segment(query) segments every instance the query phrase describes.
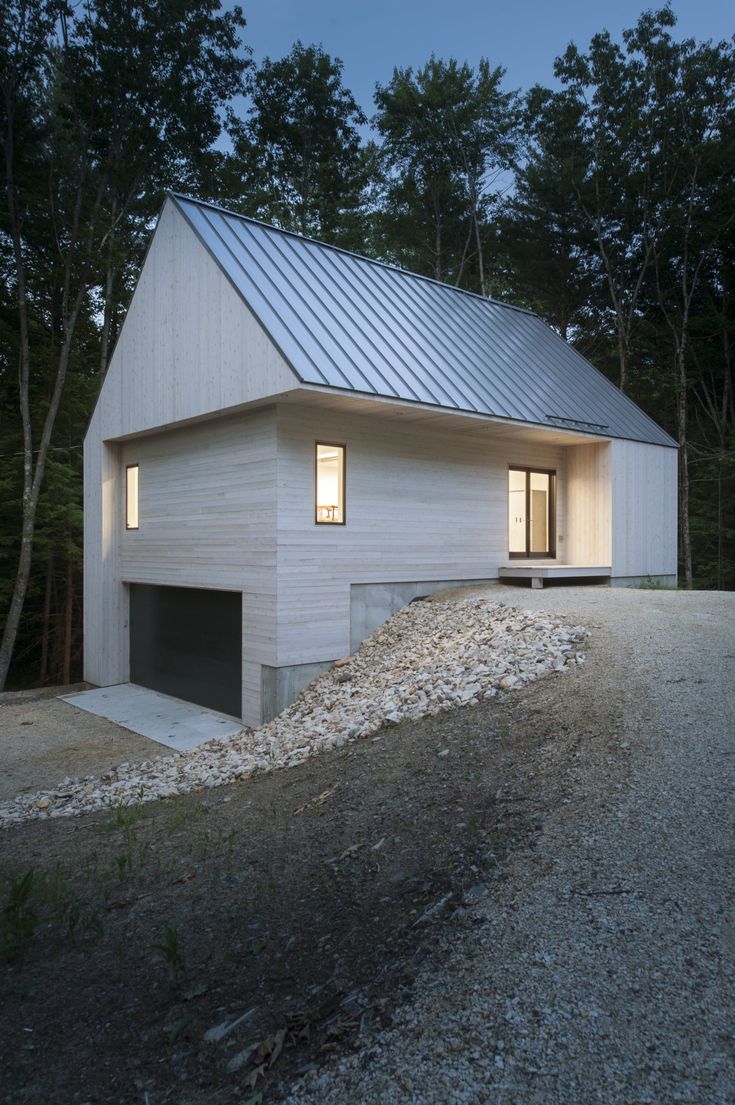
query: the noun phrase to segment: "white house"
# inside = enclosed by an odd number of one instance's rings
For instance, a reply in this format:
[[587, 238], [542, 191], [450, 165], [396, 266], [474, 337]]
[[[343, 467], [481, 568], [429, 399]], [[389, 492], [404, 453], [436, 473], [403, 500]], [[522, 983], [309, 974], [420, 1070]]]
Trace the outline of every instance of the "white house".
[[139, 683], [258, 723], [281, 709], [315, 674], [352, 650], [373, 628], [411, 598], [445, 586], [514, 576], [595, 576], [626, 586], [650, 578], [672, 584], [676, 578], [677, 443], [535, 315], [173, 194], [165, 203], [85, 441], [85, 678], [94, 684]]

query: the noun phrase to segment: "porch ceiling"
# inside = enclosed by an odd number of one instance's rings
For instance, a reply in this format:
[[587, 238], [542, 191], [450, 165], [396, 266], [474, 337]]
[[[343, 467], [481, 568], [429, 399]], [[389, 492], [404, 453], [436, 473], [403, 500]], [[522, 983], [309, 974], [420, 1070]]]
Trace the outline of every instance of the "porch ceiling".
[[278, 402], [316, 406], [331, 411], [369, 415], [406, 424], [426, 426], [441, 431], [455, 431], [461, 427], [463, 433], [490, 434], [495, 438], [509, 437], [522, 442], [564, 445], [594, 444], [611, 439], [604, 436], [542, 427], [471, 413], [449, 413], [418, 403], [403, 403], [376, 397], [363, 397], [353, 394], [339, 394], [331, 390], [315, 388], [301, 388], [278, 397]]

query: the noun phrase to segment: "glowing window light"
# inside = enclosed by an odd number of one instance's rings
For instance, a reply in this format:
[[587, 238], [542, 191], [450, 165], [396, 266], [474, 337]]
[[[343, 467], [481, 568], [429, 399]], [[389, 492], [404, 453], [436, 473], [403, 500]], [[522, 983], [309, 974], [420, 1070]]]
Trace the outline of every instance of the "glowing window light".
[[341, 445], [317, 442], [315, 458], [316, 477], [315, 522], [319, 524], [345, 524], [345, 447]]

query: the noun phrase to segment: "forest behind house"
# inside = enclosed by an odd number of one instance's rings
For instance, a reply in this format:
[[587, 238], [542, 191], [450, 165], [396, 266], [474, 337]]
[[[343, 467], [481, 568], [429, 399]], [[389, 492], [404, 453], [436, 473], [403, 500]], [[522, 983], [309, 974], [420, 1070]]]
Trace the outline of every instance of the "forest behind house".
[[244, 12], [207, 0], [95, 0], [73, 7], [55, 0], [7, 0], [0, 16], [0, 138], [4, 179], [0, 232], [0, 587], [0, 689], [81, 679], [82, 627], [82, 442], [166, 189], [177, 190], [464, 288], [534, 309], [680, 442], [680, 580], [688, 588], [735, 588], [735, 401], [732, 388], [735, 333], [735, 38], [718, 43], [681, 39], [670, 7], [647, 12], [616, 42], [602, 28], [589, 44], [571, 45], [555, 63], [555, 88], [510, 89], [499, 57], [471, 65], [436, 55], [419, 68], [396, 69], [386, 85], [377, 85], [369, 116], [344, 84], [342, 63], [319, 46], [295, 43], [287, 57], [252, 63]]

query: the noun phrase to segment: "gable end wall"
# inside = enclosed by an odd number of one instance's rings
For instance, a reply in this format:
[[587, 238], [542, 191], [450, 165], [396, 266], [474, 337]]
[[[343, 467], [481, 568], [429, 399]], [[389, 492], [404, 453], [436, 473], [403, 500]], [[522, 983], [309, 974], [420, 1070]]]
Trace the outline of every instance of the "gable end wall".
[[[164, 208], [106, 376], [84, 445], [85, 559], [84, 586], [84, 628], [85, 680], [105, 686], [128, 680], [127, 591], [123, 584], [122, 547], [126, 537], [123, 510], [123, 470], [130, 446], [115, 439], [238, 408], [293, 389], [299, 384], [291, 369], [170, 200]], [[169, 527], [166, 539], [185, 550], [192, 525], [183, 509], [174, 534]], [[197, 449], [219, 435], [214, 421], [198, 426]], [[269, 581], [251, 595], [251, 606], [274, 601]], [[154, 435], [163, 450], [174, 447], [174, 437]], [[228, 567], [212, 563], [212, 579], [221, 578]], [[176, 584], [178, 572], [173, 570], [169, 583]], [[218, 448], [211, 449], [212, 463], [216, 462]], [[207, 574], [199, 565], [198, 577]]]

